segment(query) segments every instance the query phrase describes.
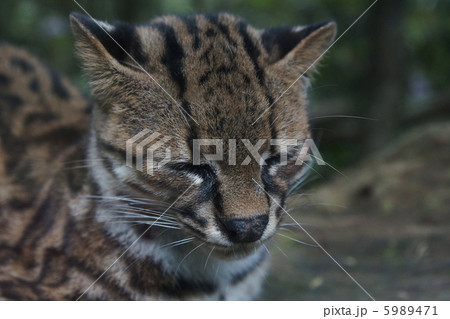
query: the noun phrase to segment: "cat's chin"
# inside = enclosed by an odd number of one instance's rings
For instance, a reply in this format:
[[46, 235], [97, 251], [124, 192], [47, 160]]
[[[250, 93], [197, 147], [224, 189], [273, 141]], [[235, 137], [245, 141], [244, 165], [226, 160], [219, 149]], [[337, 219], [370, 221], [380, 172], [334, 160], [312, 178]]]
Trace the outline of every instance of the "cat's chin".
[[226, 247], [228, 246], [216, 245], [206, 243], [205, 248], [206, 250], [211, 251], [213, 248], [212, 254], [214, 257], [226, 260], [241, 259], [253, 254], [257, 252], [261, 246], [261, 242], [254, 242], [256, 243], [235, 244], [232, 246]]

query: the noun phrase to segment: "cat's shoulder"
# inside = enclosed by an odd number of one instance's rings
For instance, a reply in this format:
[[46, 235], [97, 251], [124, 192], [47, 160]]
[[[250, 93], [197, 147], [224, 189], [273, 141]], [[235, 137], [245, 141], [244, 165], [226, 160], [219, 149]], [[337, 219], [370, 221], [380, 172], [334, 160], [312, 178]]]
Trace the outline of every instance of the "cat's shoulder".
[[22, 207], [31, 198], [38, 193], [48, 179], [59, 169], [64, 157], [69, 157], [68, 152], [75, 147], [81, 143], [88, 130], [90, 102], [83, 95], [69, 80], [59, 74], [48, 64], [27, 50], [1, 41], [0, 46], [0, 186], [2, 190], [0, 194], [0, 210], [9, 207]]

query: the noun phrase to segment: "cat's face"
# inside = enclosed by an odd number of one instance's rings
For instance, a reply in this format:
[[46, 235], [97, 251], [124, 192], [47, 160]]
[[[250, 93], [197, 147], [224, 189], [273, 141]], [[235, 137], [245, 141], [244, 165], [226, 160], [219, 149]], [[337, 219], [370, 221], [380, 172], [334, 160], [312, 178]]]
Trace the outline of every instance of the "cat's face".
[[[335, 36], [335, 23], [329, 23], [308, 27], [284, 27], [261, 30], [253, 28], [240, 19], [228, 14], [188, 16], [183, 18], [172, 16], [158, 18], [145, 25], [111, 24], [99, 23], [76, 13], [71, 18], [79, 52], [91, 77], [92, 92], [97, 103], [94, 112], [94, 123], [98, 147], [117, 183], [114, 187], [120, 191], [170, 203], [175, 202], [170, 210], [183, 230], [223, 252], [245, 253], [274, 235], [283, 213], [287, 192], [305, 168], [298, 162], [300, 147], [289, 147], [287, 163], [281, 163], [279, 143], [289, 144], [294, 140], [300, 144], [309, 137], [306, 107], [307, 76], [296, 80], [324, 51]], [[142, 167], [130, 167], [126, 165], [127, 141], [141, 132], [143, 136], [133, 142], [129, 156], [135, 166], [140, 154], [135, 145], [144, 143]], [[147, 148], [155, 147], [152, 162], [148, 160]], [[201, 154], [197, 162], [194, 154]]]

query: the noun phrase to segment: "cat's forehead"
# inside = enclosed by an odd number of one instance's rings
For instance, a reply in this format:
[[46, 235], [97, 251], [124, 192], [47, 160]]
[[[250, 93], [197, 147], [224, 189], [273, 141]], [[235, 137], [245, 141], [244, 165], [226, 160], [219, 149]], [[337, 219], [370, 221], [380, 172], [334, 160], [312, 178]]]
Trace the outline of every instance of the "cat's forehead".
[[[256, 29], [238, 17], [223, 13], [214, 15], [166, 16], [156, 18], [145, 24], [133, 25], [121, 22], [105, 24], [79, 14], [72, 14], [71, 19], [79, 53], [91, 77], [92, 92], [100, 107], [105, 106], [105, 113], [115, 120], [114, 124], [119, 125], [124, 122], [135, 131], [145, 125], [175, 134], [181, 138], [187, 134], [191, 140], [196, 136], [200, 138], [246, 138], [254, 141], [258, 138], [278, 138], [305, 137], [307, 133], [306, 94], [304, 76], [320, 58], [336, 34], [336, 23], [329, 22], [303, 27], [283, 26], [265, 29]], [[123, 108], [106, 108], [119, 102], [127, 104], [126, 117]], [[191, 132], [192, 127], [199, 128], [196, 135]]]
[[[191, 86], [196, 79], [195, 84], [200, 87], [208, 85], [209, 80], [225, 81], [224, 86], [231, 94], [230, 85], [248, 86], [254, 81], [262, 83], [264, 79], [263, 68], [267, 59], [268, 55], [260, 41], [262, 31], [254, 28], [238, 17], [223, 13], [223, 14], [183, 16], [167, 16], [159, 17], [144, 25], [136, 26], [136, 33], [139, 38], [140, 51], [146, 56], [144, 60], [150, 71], [164, 73], [168, 73], [184, 90], [187, 80]], [[241, 75], [242, 84], [230, 81], [237, 73]]]
[[249, 138], [262, 134], [260, 125], [251, 125], [271, 102], [271, 97], [265, 84], [264, 63], [267, 54], [262, 47], [257, 30], [248, 25], [244, 20], [228, 14], [215, 14], [217, 15], [171, 16], [159, 17], [148, 24], [137, 27], [143, 48], [149, 55], [148, 70], [162, 75], [173, 84], [169, 88], [176, 99], [180, 101], [181, 106], [195, 125], [200, 127], [204, 136], [223, 136]]

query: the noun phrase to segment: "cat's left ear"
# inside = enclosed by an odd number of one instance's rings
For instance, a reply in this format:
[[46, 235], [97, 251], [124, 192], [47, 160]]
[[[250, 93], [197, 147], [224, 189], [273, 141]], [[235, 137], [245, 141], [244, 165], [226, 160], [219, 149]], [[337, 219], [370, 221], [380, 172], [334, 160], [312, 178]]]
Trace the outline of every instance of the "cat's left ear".
[[107, 69], [113, 67], [124, 69], [129, 69], [130, 64], [137, 64], [143, 65], [147, 62], [142, 51], [138, 35], [134, 26], [123, 22], [118, 22], [111, 24], [101, 21], [93, 19], [85, 15], [74, 12], [70, 14], [71, 25], [79, 54], [89, 72], [94, 72]]
[[283, 26], [266, 29], [262, 35], [262, 42], [269, 55], [269, 64], [275, 67], [280, 67], [286, 70], [288, 69], [296, 73], [303, 72], [310, 68], [308, 71], [313, 69], [324, 53], [332, 43], [335, 38], [337, 30], [337, 26], [334, 20], [309, 26], [297, 26], [295, 27]]

